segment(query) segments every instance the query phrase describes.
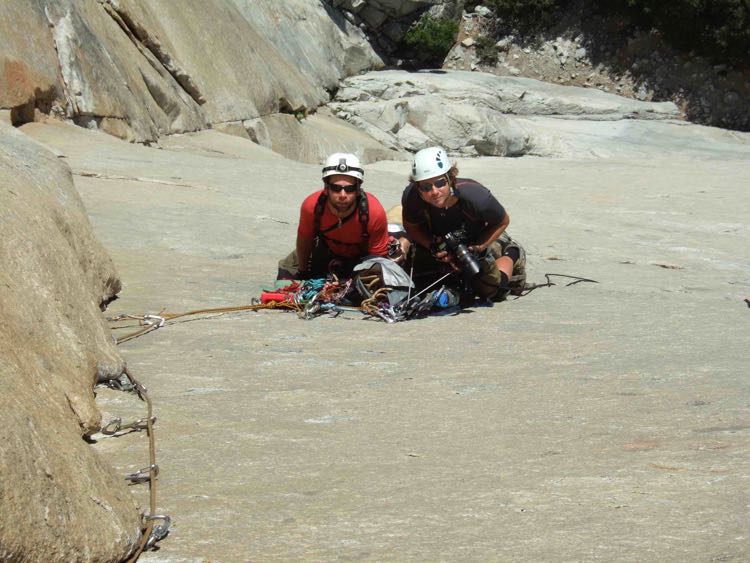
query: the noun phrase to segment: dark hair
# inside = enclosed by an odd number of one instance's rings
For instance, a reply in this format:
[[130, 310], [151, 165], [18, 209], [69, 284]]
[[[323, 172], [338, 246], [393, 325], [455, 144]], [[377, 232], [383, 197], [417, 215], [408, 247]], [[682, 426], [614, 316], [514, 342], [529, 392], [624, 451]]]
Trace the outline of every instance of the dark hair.
[[448, 178], [452, 187], [455, 187], [456, 178], [457, 178], [459, 171], [457, 164], [453, 164], [453, 165], [447, 173]]

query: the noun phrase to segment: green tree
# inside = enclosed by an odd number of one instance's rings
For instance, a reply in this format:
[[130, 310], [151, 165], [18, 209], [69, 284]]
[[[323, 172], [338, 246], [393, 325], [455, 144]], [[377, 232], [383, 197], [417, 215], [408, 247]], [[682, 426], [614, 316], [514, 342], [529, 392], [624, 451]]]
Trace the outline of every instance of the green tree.
[[750, 60], [750, 2], [746, 0], [672, 0], [668, 2], [653, 0], [617, 0], [618, 9], [629, 16], [635, 24], [642, 28], [649, 28], [659, 30], [668, 42], [677, 48], [686, 51], [694, 51], [717, 60], [747, 65]]
[[458, 30], [458, 22], [448, 19], [436, 18], [426, 13], [413, 24], [405, 35], [404, 44], [413, 51], [415, 58], [425, 63], [434, 64], [441, 64], [448, 52], [454, 44]]
[[484, 0], [477, 2], [470, 2], [466, 7], [472, 9], [480, 4], [490, 9], [497, 20], [497, 30], [513, 30], [524, 34], [537, 32], [552, 25], [555, 21], [555, 13], [568, 4], [570, 0]]

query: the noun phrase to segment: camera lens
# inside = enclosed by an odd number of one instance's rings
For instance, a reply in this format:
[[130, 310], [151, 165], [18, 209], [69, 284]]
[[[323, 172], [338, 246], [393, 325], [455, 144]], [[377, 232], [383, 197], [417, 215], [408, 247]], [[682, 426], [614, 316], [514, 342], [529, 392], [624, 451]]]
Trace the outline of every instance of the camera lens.
[[456, 249], [455, 253], [458, 260], [461, 265], [464, 272], [472, 277], [473, 277], [479, 274], [481, 270], [479, 263], [465, 245], [459, 244]]

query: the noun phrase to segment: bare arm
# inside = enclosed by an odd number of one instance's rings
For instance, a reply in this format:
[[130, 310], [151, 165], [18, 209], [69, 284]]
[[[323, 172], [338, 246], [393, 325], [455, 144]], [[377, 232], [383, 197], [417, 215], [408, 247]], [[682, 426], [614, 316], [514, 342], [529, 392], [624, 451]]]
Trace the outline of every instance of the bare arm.
[[307, 239], [298, 235], [296, 243], [296, 251], [298, 262], [298, 271], [301, 273], [306, 272], [310, 259], [313, 247], [313, 239]]
[[504, 232], [509, 224], [509, 215], [506, 213], [502, 221], [498, 224], [490, 224], [479, 236], [476, 243], [469, 248], [475, 252], [480, 252], [484, 250]]
[[408, 221], [404, 220], [404, 227], [411, 240], [428, 249], [430, 248], [433, 241], [433, 238], [431, 234], [423, 225], [416, 223], [412, 223]]

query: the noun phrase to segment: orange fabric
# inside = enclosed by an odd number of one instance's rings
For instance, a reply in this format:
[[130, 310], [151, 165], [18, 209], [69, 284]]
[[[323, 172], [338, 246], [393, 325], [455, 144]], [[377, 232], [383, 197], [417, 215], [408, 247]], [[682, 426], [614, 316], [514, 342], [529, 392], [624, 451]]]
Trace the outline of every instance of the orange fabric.
[[[338, 219], [326, 204], [320, 222], [320, 229], [325, 232], [325, 242], [334, 254], [341, 257], [352, 258], [361, 256], [362, 230], [358, 215], [359, 211], [355, 211], [355, 216], [349, 219], [338, 228], [328, 229], [338, 223]], [[369, 207], [369, 219], [368, 223], [369, 243], [366, 255], [386, 256], [388, 243], [387, 220], [385, 210], [378, 200], [371, 193], [366, 193]], [[298, 229], [298, 236], [307, 239], [315, 238], [314, 227], [314, 214], [315, 206], [322, 190], [312, 193], [303, 201], [300, 212], [300, 219]]]

